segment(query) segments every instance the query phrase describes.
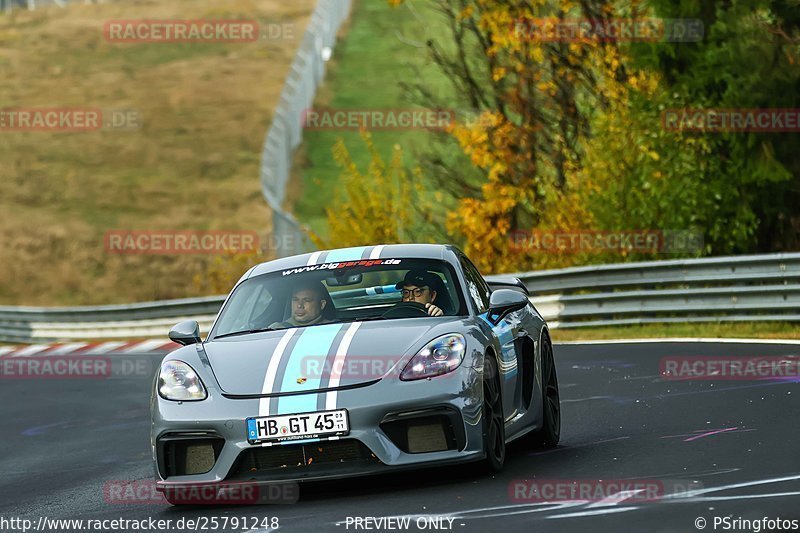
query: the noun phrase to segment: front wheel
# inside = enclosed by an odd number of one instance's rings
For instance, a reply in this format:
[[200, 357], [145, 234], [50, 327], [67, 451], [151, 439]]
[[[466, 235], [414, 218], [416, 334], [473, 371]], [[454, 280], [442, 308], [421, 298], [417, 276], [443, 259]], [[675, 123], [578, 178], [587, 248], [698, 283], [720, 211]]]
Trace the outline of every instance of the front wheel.
[[502, 398], [499, 375], [496, 362], [491, 354], [487, 354], [484, 361], [483, 397], [483, 413], [482, 411], [484, 449], [486, 453], [486, 458], [483, 463], [484, 469], [490, 473], [500, 472], [503, 468], [506, 454], [505, 431], [505, 424], [502, 406]]

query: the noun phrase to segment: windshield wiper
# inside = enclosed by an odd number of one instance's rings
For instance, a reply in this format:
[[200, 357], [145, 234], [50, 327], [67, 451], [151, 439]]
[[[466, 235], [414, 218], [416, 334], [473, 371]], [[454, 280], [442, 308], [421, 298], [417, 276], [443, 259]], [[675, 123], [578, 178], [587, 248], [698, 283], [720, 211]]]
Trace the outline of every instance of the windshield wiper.
[[274, 331], [278, 328], [259, 328], [257, 329], [245, 330], [217, 335], [213, 338], [216, 339], [234, 336], [257, 333], [270, 331]]
[[[275, 331], [279, 329], [286, 329], [284, 328], [260, 328], [258, 329], [244, 330], [235, 332], [227, 333], [215, 336], [214, 339], [226, 338], [227, 337], [243, 335], [264, 332], [271, 331]], [[386, 319], [381, 315], [375, 315], [373, 316], [361, 317], [333, 322], [336, 324], [341, 323], [349, 323], [359, 321], [369, 321]], [[299, 325], [294, 327], [300, 327]]]
[[361, 317], [343, 320], [336, 322], [339, 323], [348, 323], [364, 321], [369, 321], [385, 319], [382, 315], [375, 315], [373, 316]]

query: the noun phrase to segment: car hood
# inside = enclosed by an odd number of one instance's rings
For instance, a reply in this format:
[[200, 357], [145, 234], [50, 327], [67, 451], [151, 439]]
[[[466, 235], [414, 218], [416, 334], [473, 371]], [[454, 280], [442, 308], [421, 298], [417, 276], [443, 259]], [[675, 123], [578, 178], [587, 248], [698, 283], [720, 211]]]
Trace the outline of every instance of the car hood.
[[428, 317], [319, 325], [253, 334], [217, 340], [205, 343], [204, 348], [218, 382], [223, 392], [234, 395], [253, 395], [331, 390], [373, 382], [389, 375], [399, 376], [407, 360], [425, 343], [433, 339], [438, 331], [445, 333], [450, 330], [443, 324], [451, 322], [453, 317], [432, 318]]

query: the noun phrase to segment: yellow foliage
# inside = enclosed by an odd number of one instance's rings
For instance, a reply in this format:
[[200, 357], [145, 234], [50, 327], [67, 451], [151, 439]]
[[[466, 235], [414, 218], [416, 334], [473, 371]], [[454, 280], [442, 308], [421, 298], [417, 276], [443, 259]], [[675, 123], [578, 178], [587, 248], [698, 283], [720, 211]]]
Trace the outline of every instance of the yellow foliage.
[[[489, 0], [467, 0], [455, 13], [462, 19], [473, 19], [487, 44], [488, 63], [498, 105], [482, 110], [476, 121], [452, 123], [447, 130], [474, 167], [480, 169], [485, 179], [477, 196], [458, 199], [456, 208], [447, 215], [446, 230], [463, 240], [465, 250], [482, 271], [494, 272], [566, 266], [597, 261], [596, 251], [552, 250], [536, 253], [514, 248], [510, 233], [516, 230], [561, 232], [598, 230], [599, 223], [590, 207], [618, 177], [638, 163], [633, 154], [650, 162], [660, 160], [658, 147], [640, 145], [637, 151], [630, 132], [631, 122], [627, 109], [632, 93], [646, 95], [657, 88], [659, 80], [632, 67], [616, 43], [605, 42], [597, 34], [558, 44], [539, 37], [543, 26], [559, 24], [563, 20], [586, 17], [585, 5], [573, 0], [532, 0], [524, 3]], [[590, 123], [592, 128], [598, 124], [624, 153], [616, 158], [606, 153], [590, 153], [596, 148], [583, 121]], [[624, 6], [610, 3], [603, 7], [602, 17], [645, 16], [647, 8], [638, 0], [633, 0]], [[625, 250], [613, 252], [624, 256]]]
[[215, 256], [213, 260], [202, 275], [198, 274], [193, 277], [193, 286], [204, 294], [227, 294], [236, 282], [240, 279], [243, 274], [253, 266], [264, 261], [271, 259], [262, 255], [258, 249], [253, 251], [237, 253], [231, 252]]
[[[541, 230], [564, 231], [593, 229], [594, 222], [587, 206], [587, 195], [601, 193], [601, 182], [595, 179], [595, 173], [581, 173], [581, 164], [567, 151], [564, 133], [553, 124], [534, 123], [536, 119], [528, 115], [530, 102], [558, 117], [565, 109], [557, 107], [564, 82], [570, 85], [577, 83], [579, 69], [592, 71], [595, 95], [616, 110], [628, 100], [628, 90], [619, 80], [624, 79], [630, 82], [631, 90], [649, 90], [653, 81], [632, 70], [625, 72], [625, 78], [618, 76], [625, 61], [616, 47], [593, 38], [571, 43], [564, 49], [524, 33], [527, 23], [558, 23], [556, 18], [542, 18], [547, 9], [545, 0], [524, 3], [499, 3], [488, 0], [475, 0], [469, 4], [477, 8], [469, 13], [477, 18], [479, 27], [490, 40], [489, 54], [497, 58], [491, 72], [494, 81], [505, 80], [510, 87], [500, 96], [507, 109], [503, 112], [487, 110], [474, 122], [453, 124], [448, 131], [474, 166], [483, 170], [486, 177], [479, 197], [460, 199], [456, 210], [448, 215], [446, 230], [465, 239], [465, 250], [483, 271], [498, 272], [530, 268], [566, 266], [587, 259], [573, 251], [538, 254], [516, 250], [511, 246], [510, 232], [516, 230]], [[551, 128], [547, 133], [561, 157], [558, 169], [541, 166], [552, 164], [552, 152], [549, 158], [538, 156], [544, 148], [538, 136], [543, 126]], [[579, 3], [564, 0], [558, 3], [558, 12], [565, 18], [580, 16]], [[649, 149], [646, 155], [655, 160], [659, 154]], [[614, 175], [614, 169], [605, 168], [607, 175]], [[535, 91], [533, 97], [526, 94], [530, 90]]]
[[371, 159], [367, 172], [363, 173], [358, 169], [342, 139], [338, 140], [333, 149], [333, 157], [342, 169], [340, 184], [342, 195], [335, 207], [326, 209], [329, 233], [327, 240], [317, 235], [311, 235], [318, 247], [335, 248], [375, 243], [392, 243], [407, 242], [408, 236], [407, 232], [412, 219], [409, 200], [417, 196], [412, 181], [402, 163], [403, 152], [399, 144], [393, 147], [391, 159], [388, 166], [376, 149], [368, 132], [362, 130], [361, 137], [367, 146]]

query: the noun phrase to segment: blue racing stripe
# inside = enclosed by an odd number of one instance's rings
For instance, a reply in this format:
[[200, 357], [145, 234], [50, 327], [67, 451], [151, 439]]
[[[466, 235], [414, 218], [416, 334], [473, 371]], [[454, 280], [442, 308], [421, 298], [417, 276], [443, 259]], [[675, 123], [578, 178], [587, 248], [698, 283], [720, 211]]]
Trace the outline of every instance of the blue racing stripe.
[[[302, 332], [289, 357], [279, 392], [310, 391], [320, 388], [321, 375], [306, 375], [308, 371], [306, 358], [313, 358], [317, 360], [326, 356], [339, 330], [344, 326], [340, 324], [329, 324], [309, 327]], [[283, 397], [279, 397], [277, 414], [290, 414], [317, 411], [317, 394], [302, 394]], [[297, 383], [297, 379], [304, 376], [307, 380], [302, 384]]]
[[368, 247], [364, 246], [359, 247], [354, 247], [335, 250], [330, 251], [325, 259], [326, 263], [334, 262], [353, 261], [360, 260], [364, 250]]
[[[514, 337], [511, 325], [504, 319], [497, 325], [493, 325], [488, 319], [488, 310], [486, 313], [479, 315], [491, 328], [496, 336], [497, 336], [501, 346], [501, 352], [500, 356], [504, 363], [508, 363], [516, 356], [512, 346], [508, 346], [514, 341]], [[509, 379], [516, 375], [518, 370], [516, 367], [511, 371], [503, 373], [504, 379]]]
[[498, 337], [498, 339], [502, 345], [512, 341], [513, 337], [512, 328], [504, 318], [497, 326], [491, 323], [488, 318], [488, 311], [478, 316], [481, 318], [487, 323]]

